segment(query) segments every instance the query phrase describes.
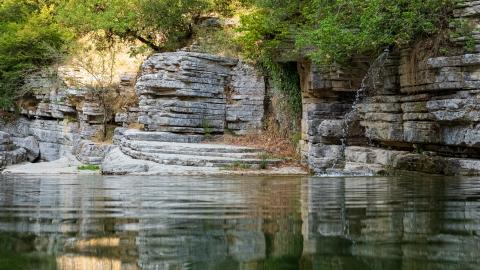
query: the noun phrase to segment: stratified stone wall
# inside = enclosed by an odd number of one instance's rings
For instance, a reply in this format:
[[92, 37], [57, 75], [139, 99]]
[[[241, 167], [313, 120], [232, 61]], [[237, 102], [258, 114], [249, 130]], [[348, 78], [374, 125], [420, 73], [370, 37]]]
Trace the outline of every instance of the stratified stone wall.
[[[122, 105], [124, 109], [114, 104], [115, 109], [123, 110], [113, 115], [107, 113], [107, 118], [98, 98], [87, 85], [92, 85], [92, 74], [74, 66], [62, 66], [56, 69], [46, 70], [28, 77], [25, 86], [25, 92], [32, 94], [20, 102], [21, 117], [12, 122], [0, 122], [0, 128], [11, 136], [12, 142], [5, 140], [5, 149], [10, 143], [28, 154], [10, 159], [14, 163], [27, 160], [52, 161], [68, 155], [74, 155], [81, 163], [100, 164], [112, 147], [94, 142], [97, 136], [104, 134], [105, 123], [130, 128], [140, 128], [144, 125], [144, 131], [158, 134], [158, 139], [173, 138], [178, 141], [188, 137], [199, 142], [205, 133], [220, 134], [228, 130], [237, 134], [260, 133], [263, 127], [265, 86], [264, 77], [253, 67], [238, 60], [200, 53], [180, 51], [181, 52], [155, 54], [144, 62], [140, 74], [133, 73], [115, 74], [117, 80], [114, 85], [118, 100], [122, 101], [121, 97], [128, 95], [139, 101], [139, 106]], [[37, 153], [30, 153], [32, 138], [37, 149]], [[5, 163], [5, 158], [0, 162]]]
[[263, 127], [264, 109], [264, 102], [266, 89], [265, 78], [253, 67], [240, 61], [232, 70], [231, 80], [225, 89], [226, 107], [226, 127], [230, 130], [238, 134], [253, 133], [260, 133]]
[[[474, 38], [478, 44], [473, 52], [466, 53], [462, 46], [467, 37], [456, 38], [452, 41], [461, 46], [451, 49], [447, 56], [433, 56], [425, 47], [417, 47], [397, 49], [391, 52], [387, 60], [378, 71], [382, 78], [369, 87], [357, 108], [357, 112], [346, 127], [345, 114], [352, 110], [353, 99], [346, 92], [354, 93], [358, 88], [354, 84], [348, 89], [344, 87], [343, 93], [333, 86], [340, 81], [347, 81], [354, 76], [361, 80], [366, 71], [360, 77], [358, 72], [340, 72], [338, 78], [308, 63], [300, 65], [304, 108], [303, 127], [303, 155], [306, 161], [315, 172], [321, 173], [340, 168], [343, 172], [376, 173], [383, 171], [402, 170], [420, 171], [430, 173], [480, 175], [480, 39], [478, 35], [480, 12], [478, 1], [465, 1], [460, 3], [455, 13], [456, 19], [470, 21], [474, 29], [470, 38]], [[358, 66], [353, 60], [351, 66]], [[358, 139], [359, 134], [364, 140]]]
[[[301, 81], [303, 110], [302, 123], [302, 130], [301, 151], [303, 160], [308, 163], [313, 171], [320, 173], [326, 169], [336, 167], [338, 162], [342, 155], [342, 143], [344, 132], [344, 116], [351, 110], [355, 95], [356, 89], [360, 88], [361, 78], [369, 67], [365, 63], [365, 59], [358, 59], [351, 65], [355, 67], [349, 70], [342, 70], [334, 67], [328, 69], [332, 70], [328, 73], [308, 61], [302, 62], [298, 65]], [[361, 141], [362, 130], [356, 122], [349, 128], [347, 138], [350, 140]], [[359, 72], [363, 69], [363, 73]]]
[[262, 128], [263, 110], [263, 104], [265, 89], [264, 79], [252, 67], [233, 59], [191, 52], [156, 53], [142, 64], [142, 70], [136, 85], [136, 90], [140, 100], [139, 104], [140, 112], [139, 122], [144, 125], [146, 131], [156, 131], [182, 133], [223, 133], [226, 128], [230, 129], [236, 133], [245, 133], [251, 130], [257, 132]]
[[0, 132], [0, 169], [5, 166], [22, 162], [27, 160], [27, 153], [26, 149], [17, 147], [13, 143], [10, 134], [4, 132]]
[[[80, 160], [90, 164], [100, 164], [106, 151], [95, 151], [90, 143], [81, 143], [90, 140], [103, 133], [104, 126], [103, 119], [104, 113], [102, 108], [89, 90], [84, 87], [92, 75], [72, 66], [62, 66], [57, 69], [46, 70], [32, 75], [27, 78], [24, 91], [32, 94], [19, 102], [21, 117], [12, 122], [0, 121], [0, 129], [10, 135], [14, 145], [20, 149], [27, 150], [27, 159], [14, 159], [13, 161], [33, 161], [37, 160], [52, 161], [67, 155], [75, 154]], [[118, 89], [122, 94], [129, 92], [133, 93], [136, 74], [123, 74], [120, 78]], [[129, 108], [126, 112], [127, 116], [126, 123], [131, 117], [130, 112], [135, 111], [135, 108]], [[29, 149], [33, 143], [38, 149], [33, 155]], [[96, 148], [103, 149], [101, 145]], [[121, 118], [118, 123], [122, 124]], [[113, 118], [107, 120], [111, 122]]]

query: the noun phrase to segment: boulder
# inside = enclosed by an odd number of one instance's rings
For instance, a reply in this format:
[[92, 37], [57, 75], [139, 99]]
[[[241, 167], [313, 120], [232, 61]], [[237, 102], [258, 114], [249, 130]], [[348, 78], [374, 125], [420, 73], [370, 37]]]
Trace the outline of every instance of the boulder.
[[26, 149], [27, 153], [27, 157], [28, 161], [32, 162], [38, 159], [40, 155], [40, 147], [38, 142], [36, 138], [32, 136], [28, 136], [30, 137], [22, 138], [15, 138], [14, 141], [15, 145], [22, 148]]
[[149, 164], [153, 164], [153, 162], [141, 160], [137, 160], [130, 157], [126, 155], [118, 148], [113, 149], [107, 153], [101, 165], [102, 173], [109, 175], [121, 175], [128, 174], [143, 173], [148, 172], [149, 168]]
[[81, 162], [85, 164], [100, 165], [103, 161], [105, 157], [108, 153], [115, 146], [108, 144], [97, 143], [87, 140], [82, 140], [73, 147], [73, 155]]

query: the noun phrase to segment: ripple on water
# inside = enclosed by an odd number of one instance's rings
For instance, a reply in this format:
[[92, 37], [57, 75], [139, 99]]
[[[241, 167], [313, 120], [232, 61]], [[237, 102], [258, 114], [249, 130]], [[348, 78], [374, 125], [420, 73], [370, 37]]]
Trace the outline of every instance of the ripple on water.
[[391, 269], [478, 269], [480, 242], [480, 179], [419, 176], [404, 177], [324, 177], [310, 178], [288, 177], [120, 177], [81, 176], [45, 177], [2, 176], [0, 185], [0, 269], [338, 269]]

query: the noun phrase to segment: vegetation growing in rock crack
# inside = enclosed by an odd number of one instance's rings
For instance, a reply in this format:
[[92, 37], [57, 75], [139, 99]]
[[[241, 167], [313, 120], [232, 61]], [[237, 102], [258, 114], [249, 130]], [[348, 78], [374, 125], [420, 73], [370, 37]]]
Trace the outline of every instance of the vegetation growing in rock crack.
[[229, 164], [228, 164], [224, 166], [223, 167], [224, 170], [230, 170], [234, 171], [239, 170], [247, 170], [251, 169], [252, 166], [249, 164], [242, 161], [234, 161], [233, 163]]

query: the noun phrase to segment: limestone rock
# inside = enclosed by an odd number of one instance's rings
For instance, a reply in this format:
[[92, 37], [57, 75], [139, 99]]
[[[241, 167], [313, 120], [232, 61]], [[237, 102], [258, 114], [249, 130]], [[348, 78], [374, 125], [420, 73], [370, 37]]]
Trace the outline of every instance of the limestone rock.
[[78, 160], [84, 164], [100, 165], [103, 161], [105, 157], [108, 153], [114, 146], [107, 144], [94, 143], [94, 142], [86, 140], [82, 140], [76, 144], [73, 149], [73, 154]]
[[151, 56], [142, 66], [141, 76], [137, 79], [136, 90], [140, 100], [139, 105], [139, 123], [143, 124], [147, 131], [206, 134], [211, 133], [223, 133], [225, 127], [239, 133], [245, 133], [249, 130], [257, 131], [262, 127], [263, 111], [263, 101], [265, 93], [265, 84], [262, 76], [257, 73], [252, 67], [233, 59], [191, 52], [176, 52], [172, 53], [162, 53]]
[[149, 171], [149, 163], [153, 165], [153, 162], [138, 160], [134, 159], [129, 156], [125, 155], [119, 148], [115, 148], [109, 152], [105, 157], [101, 166], [102, 173], [110, 175], [119, 175], [139, 173], [143, 173]]
[[[329, 167], [335, 158], [343, 155], [332, 149], [337, 149], [340, 138], [345, 137], [341, 123], [350, 118], [354, 126], [358, 120], [363, 129], [356, 135], [369, 140], [349, 140], [345, 152], [345, 164], [338, 165], [348, 173], [379, 173], [390, 170], [411, 170], [429, 173], [452, 174], [475, 174], [474, 166], [475, 160], [479, 159], [480, 137], [480, 54], [462, 54], [431, 58], [427, 55], [417, 56], [413, 50], [407, 48], [392, 53], [381, 69], [383, 73], [377, 85], [371, 85], [357, 97], [356, 114], [352, 118], [353, 104], [348, 95], [340, 95], [331, 89], [339, 84], [334, 80], [345, 81], [352, 78], [369, 82], [370, 78], [356, 77], [350, 72], [340, 73], [333, 79], [312, 64], [300, 66], [301, 73], [303, 105], [302, 134], [302, 156], [316, 172], [332, 171]], [[467, 16], [479, 16], [471, 12], [473, 6], [468, 6]], [[426, 148], [430, 154], [413, 153], [414, 149], [422, 153]], [[465, 1], [466, 5], [470, 5], [473, 1]], [[342, 103], [342, 107], [333, 107]]]
[[319, 135], [323, 137], [337, 137], [342, 138], [340, 137], [345, 136], [344, 131], [344, 127], [345, 125], [344, 120], [338, 120], [334, 119], [336, 120], [323, 120], [318, 127], [318, 135]]
[[480, 175], [479, 159], [473, 159], [451, 158], [435, 155], [413, 153], [405, 151], [399, 151], [370, 147], [359, 147], [354, 146], [347, 147], [345, 152], [346, 164], [345, 171], [367, 174], [372, 173], [391, 173], [397, 171], [414, 171], [433, 174], [456, 175], [471, 175], [469, 176]]
[[264, 77], [257, 72], [253, 67], [241, 62], [239, 62], [233, 69], [230, 84], [227, 88], [226, 99], [226, 121], [227, 128], [233, 131], [237, 134], [248, 133], [258, 133], [262, 130], [264, 113], [264, 100], [266, 87]]
[[0, 169], [3, 169], [4, 166], [15, 164], [23, 162], [27, 160], [27, 150], [23, 148], [15, 146], [12, 141], [10, 134], [0, 131]]
[[139, 113], [139, 109], [137, 108], [129, 108], [128, 111], [117, 113], [115, 116], [115, 122], [122, 125], [123, 127], [127, 127], [131, 124], [138, 123]]
[[32, 136], [28, 136], [30, 137], [22, 138], [15, 138], [13, 139], [14, 143], [16, 146], [24, 148], [27, 152], [27, 157], [28, 161], [32, 162], [36, 160], [40, 155], [40, 151], [39, 144], [36, 138]]
[[30, 126], [30, 134], [36, 138], [39, 143], [40, 155], [41, 160], [52, 161], [59, 158], [66, 153], [70, 153], [75, 143], [80, 140], [78, 123], [60, 122], [49, 120], [34, 120]]
[[126, 139], [140, 141], [149, 141], [170, 142], [193, 143], [198, 143], [202, 141], [204, 137], [201, 135], [190, 135], [178, 134], [167, 132], [147, 132], [133, 129], [123, 130], [118, 129], [117, 133], [120, 132], [124, 135]]

